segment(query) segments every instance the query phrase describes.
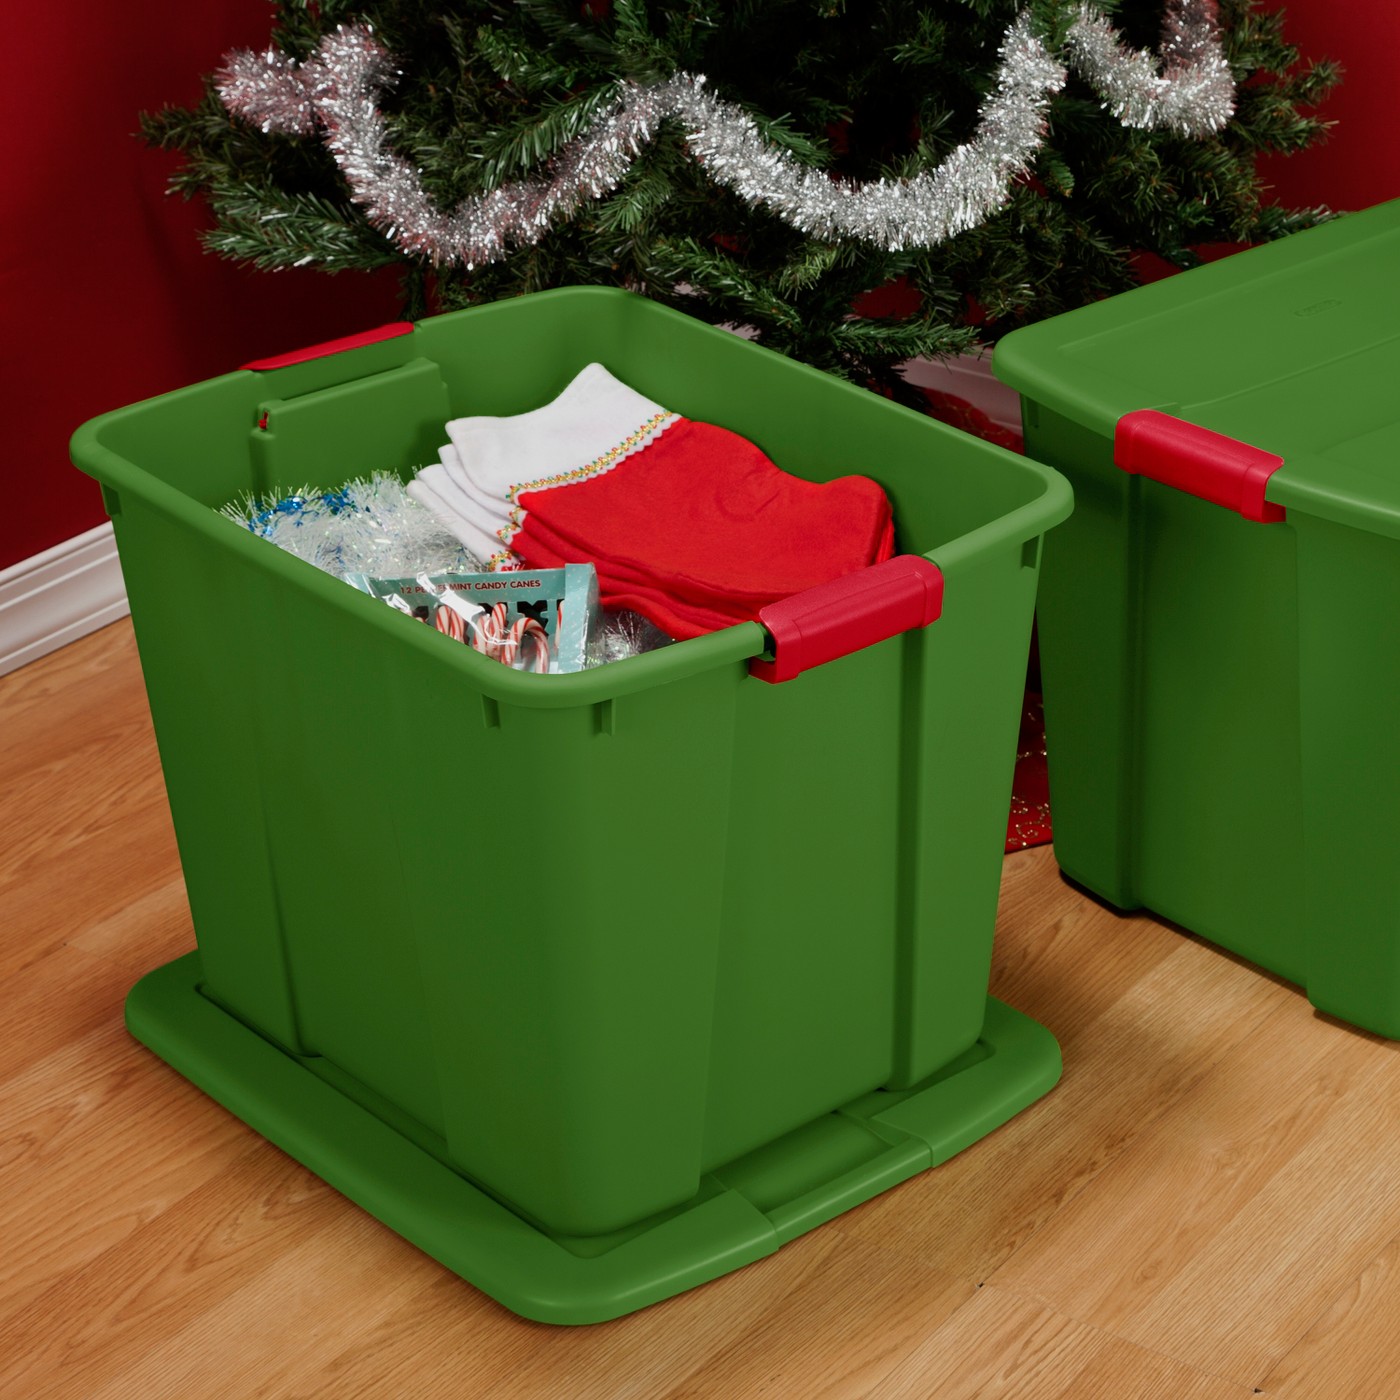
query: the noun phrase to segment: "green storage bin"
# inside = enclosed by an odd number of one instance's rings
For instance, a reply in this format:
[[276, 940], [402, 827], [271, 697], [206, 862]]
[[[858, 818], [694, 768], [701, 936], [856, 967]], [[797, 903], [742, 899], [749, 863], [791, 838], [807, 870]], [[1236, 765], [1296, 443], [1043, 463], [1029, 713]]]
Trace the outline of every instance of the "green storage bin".
[[[199, 947], [136, 986], [126, 1012], [133, 1033], [238, 1115], [421, 1247], [516, 1311], [547, 1321], [586, 1322], [623, 1313], [740, 1265], [972, 1142], [1051, 1087], [1060, 1067], [1049, 1032], [986, 997], [1001, 855], [1042, 533], [1071, 509], [1067, 483], [1050, 471], [651, 302], [609, 289], [565, 289], [433, 318], [359, 345], [318, 347], [300, 361], [236, 373], [95, 419], [74, 436], [74, 462], [101, 481], [119, 545]], [[241, 494], [431, 462], [450, 417], [521, 412], [549, 400], [592, 359], [675, 411], [736, 429], [808, 480], [864, 471], [891, 495], [901, 549], [934, 560], [946, 582], [943, 617], [774, 685], [748, 673], [770, 638], [753, 622], [576, 676], [513, 673], [259, 540], [209, 509]]]
[[[1317, 1008], [1387, 1037], [1400, 1037], [1400, 888], [1391, 876], [1400, 823], [1394, 788], [1400, 769], [1400, 645], [1400, 201], [1360, 213], [1014, 333], [997, 348], [995, 372], [1022, 394], [1028, 453], [1069, 475], [1077, 497], [1074, 519], [1047, 542], [1038, 616], [1057, 859], [1065, 873], [1120, 908], [1146, 907], [1303, 987]], [[1168, 416], [1129, 419], [1124, 416], [1147, 408]]]

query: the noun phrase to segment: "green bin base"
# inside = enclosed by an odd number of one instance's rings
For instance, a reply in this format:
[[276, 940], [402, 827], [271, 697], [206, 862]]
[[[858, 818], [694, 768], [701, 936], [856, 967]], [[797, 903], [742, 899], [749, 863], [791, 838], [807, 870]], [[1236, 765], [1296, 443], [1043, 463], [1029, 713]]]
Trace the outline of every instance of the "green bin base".
[[611, 1236], [584, 1239], [550, 1235], [447, 1166], [425, 1131], [389, 1126], [341, 1075], [277, 1048], [202, 994], [200, 955], [194, 951], [146, 975], [128, 994], [125, 1022], [133, 1035], [215, 1100], [392, 1229], [515, 1313], [542, 1322], [576, 1324], [608, 1320], [669, 1297], [772, 1253], [789, 1240], [953, 1155], [999, 1126], [1054, 1086], [1062, 1068], [1057, 1042], [1041, 1025], [989, 996], [981, 1041], [938, 1074], [906, 1091], [875, 1091], [705, 1177], [691, 1202]]

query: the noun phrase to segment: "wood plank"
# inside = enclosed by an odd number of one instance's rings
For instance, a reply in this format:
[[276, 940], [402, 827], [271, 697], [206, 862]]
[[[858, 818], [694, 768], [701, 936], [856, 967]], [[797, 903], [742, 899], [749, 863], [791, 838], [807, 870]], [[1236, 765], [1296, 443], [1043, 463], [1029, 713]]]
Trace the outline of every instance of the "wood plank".
[[24, 995], [10, 1005], [5, 1037], [0, 1038], [0, 1085], [14, 1079], [37, 1062], [82, 1038], [121, 1023], [125, 996], [134, 982], [146, 972], [195, 946], [182, 880], [177, 875], [108, 917], [70, 933], [69, 937], [37, 954], [22, 970]]
[[1278, 1400], [1394, 1400], [1400, 1366], [1400, 1237], [1389, 1242], [1354, 1279], [1349, 1280], [1328, 1308], [1283, 1357], [1261, 1384], [1264, 1391]]
[[[334, 1296], [329, 1302], [343, 1314], [339, 1332], [316, 1347], [298, 1347], [251, 1377], [246, 1396], [461, 1396], [479, 1400], [535, 1359], [544, 1347], [566, 1345], [574, 1330], [525, 1322], [415, 1250], [413, 1260], [394, 1260], [393, 1271], [384, 1281], [392, 1295], [382, 1301], [376, 1285]], [[335, 1268], [331, 1238], [326, 1239], [327, 1265]], [[565, 1366], [555, 1376], [567, 1376], [572, 1396], [574, 1382]]]
[[162, 880], [163, 859], [154, 864], [147, 882], [149, 889], [117, 910], [73, 931], [66, 945], [100, 959], [115, 968], [119, 986], [127, 989], [147, 972], [193, 949], [196, 942], [182, 876], [178, 870]]
[[67, 759], [74, 731], [89, 732], [111, 719], [121, 726], [147, 710], [131, 620], [126, 617], [34, 663], [0, 677], [0, 714], [3, 718], [5, 743], [0, 747], [0, 791], [7, 787], [19, 774], [35, 766]]
[[1148, 917], [1124, 918], [1094, 903], [1059, 879], [1048, 847], [1009, 857], [992, 989], [1009, 1003], [1042, 1021], [1058, 1036], [1066, 1068], [1051, 1094], [951, 1161], [875, 1199], [844, 1219], [843, 1230], [982, 1282], [1174, 1104], [1190, 1096], [1206, 1070], [1293, 993], [1245, 965], [1221, 957]]
[[808, 1258], [820, 1254], [820, 1266], [741, 1325], [727, 1344], [677, 1384], [656, 1394], [666, 1400], [738, 1400], [777, 1395], [803, 1396], [805, 1400], [856, 1400], [867, 1395], [907, 1352], [973, 1294], [972, 1286], [903, 1256], [846, 1236], [838, 1227], [794, 1242]]
[[101, 959], [73, 947], [58, 945], [43, 952], [22, 971], [24, 995], [7, 1008], [6, 1033], [0, 1040], [0, 1086], [15, 1080], [39, 1062], [62, 1053], [74, 1042], [107, 1029], [119, 1013], [128, 983], [120, 970]]
[[178, 875], [178, 858], [129, 620], [125, 620], [0, 679], [0, 789], [5, 792], [4, 842], [0, 844], [0, 907], [4, 907], [7, 938], [0, 945], [0, 980], [9, 981], [29, 960], [62, 944], [79, 924], [116, 914], [146, 892], [152, 879], [162, 882]]
[[1251, 1400], [1253, 1389], [1198, 1371], [989, 1284], [907, 1355], [897, 1369], [869, 1392], [869, 1400], [994, 1400], [1090, 1400], [1110, 1396], [1120, 1400]]
[[[292, 1394], [470, 1394], [483, 1400], [528, 1400], [563, 1393], [571, 1400], [657, 1400], [674, 1395], [739, 1396], [750, 1394], [791, 1395], [864, 1394], [860, 1389], [830, 1389], [833, 1372], [852, 1385], [884, 1363], [880, 1348], [898, 1349], [896, 1318], [918, 1330], [913, 1319], [952, 1310], [973, 1290], [869, 1247], [852, 1245], [830, 1230], [809, 1235], [745, 1269], [628, 1317], [589, 1327], [553, 1327], [520, 1320], [447, 1275], [429, 1290], [414, 1293], [341, 1352], [316, 1364], [294, 1365], [284, 1378]], [[471, 1356], [471, 1391], [462, 1392], [463, 1356]]]
[[0, 1270], [0, 1331], [6, 1314], [71, 1270], [128, 1239], [144, 1223], [168, 1210], [194, 1187], [227, 1171], [257, 1137], [248, 1129], [131, 1039], [115, 1013], [97, 1028], [0, 1085], [0, 1236], [5, 1243]]
[[7, 1332], [26, 1338], [25, 1352], [0, 1371], [0, 1394], [36, 1394], [49, 1385], [71, 1395], [91, 1395], [143, 1366], [153, 1336], [172, 1337], [188, 1326], [201, 1327], [208, 1313], [243, 1288], [255, 1288], [281, 1258], [324, 1229], [347, 1229], [346, 1203], [316, 1178], [249, 1133], [242, 1154], [229, 1160], [216, 1175], [190, 1176], [190, 1188], [97, 1253], [58, 1274], [4, 1321]]
[[1257, 1029], [1037, 1233], [992, 1276], [996, 1281], [1100, 1327], [1246, 1384], [1259, 1384], [1330, 1300], [1400, 1228], [1400, 1177], [1393, 1146], [1400, 1128], [1400, 1048], [1318, 1017], [1296, 994], [1276, 1009]]
[[[304, 1241], [292, 1230], [291, 1237], [264, 1255], [263, 1267], [244, 1273], [241, 1288], [210, 1298], [196, 1315], [161, 1324], [138, 1357], [99, 1387], [78, 1392], [86, 1400], [185, 1400], [194, 1395], [206, 1400], [247, 1400], [254, 1396], [285, 1396], [299, 1393], [287, 1380], [301, 1358], [333, 1350], [402, 1302], [423, 1282], [412, 1261], [417, 1252], [362, 1212], [336, 1210], [333, 1221]], [[471, 1373], [471, 1357], [458, 1357], [459, 1375]], [[343, 1395], [362, 1393], [346, 1386], [330, 1392]], [[329, 1204], [329, 1191], [317, 1195]]]

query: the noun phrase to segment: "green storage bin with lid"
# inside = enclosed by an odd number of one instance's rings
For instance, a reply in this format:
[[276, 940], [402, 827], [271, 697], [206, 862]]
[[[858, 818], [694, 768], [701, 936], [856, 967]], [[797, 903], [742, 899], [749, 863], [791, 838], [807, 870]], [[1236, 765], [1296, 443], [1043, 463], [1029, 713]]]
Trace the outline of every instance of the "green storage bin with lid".
[[[74, 462], [101, 482], [120, 549], [199, 949], [133, 988], [126, 1015], [132, 1033], [238, 1115], [419, 1246], [521, 1314], [583, 1323], [621, 1314], [736, 1267], [968, 1145], [1050, 1088], [1060, 1069], [1051, 1034], [986, 996], [1001, 856], [1042, 533], [1069, 512], [1063, 477], [733, 336], [621, 291], [568, 288], [430, 319], [271, 361], [93, 420], [74, 436]], [[856, 617], [855, 649], [776, 684], [750, 673], [751, 662], [789, 672], [819, 658], [753, 622], [577, 675], [514, 673], [259, 540], [210, 509], [240, 495], [432, 462], [448, 418], [537, 408], [594, 359], [671, 409], [742, 432], [786, 469], [815, 481], [863, 471], [886, 487], [918, 590], [943, 580], [942, 617], [912, 630], [894, 605], [908, 574], [860, 602], [870, 570], [835, 590]]]
[[1014, 333], [996, 349], [995, 372], [1022, 395], [1027, 451], [1072, 479], [1077, 511], [1047, 542], [1038, 615], [1056, 852], [1063, 871], [1116, 906], [1147, 908], [1303, 987], [1317, 1008], [1384, 1036], [1400, 1037], [1400, 887], [1392, 876], [1400, 829], [1400, 722], [1400, 201], [1344, 218]]

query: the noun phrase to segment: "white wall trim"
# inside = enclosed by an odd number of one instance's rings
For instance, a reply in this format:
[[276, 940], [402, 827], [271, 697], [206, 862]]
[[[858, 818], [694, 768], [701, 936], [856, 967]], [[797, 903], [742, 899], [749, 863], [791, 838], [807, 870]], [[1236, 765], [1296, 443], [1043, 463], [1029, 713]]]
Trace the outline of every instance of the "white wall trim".
[[1021, 431], [1021, 409], [1019, 393], [996, 379], [992, 371], [992, 357], [989, 349], [984, 349], [942, 361], [917, 359], [904, 362], [899, 368], [907, 381], [915, 385], [951, 394], [963, 399], [982, 411], [995, 424], [1019, 435]]
[[110, 521], [0, 571], [0, 676], [16, 669], [129, 613], [129, 609]]

